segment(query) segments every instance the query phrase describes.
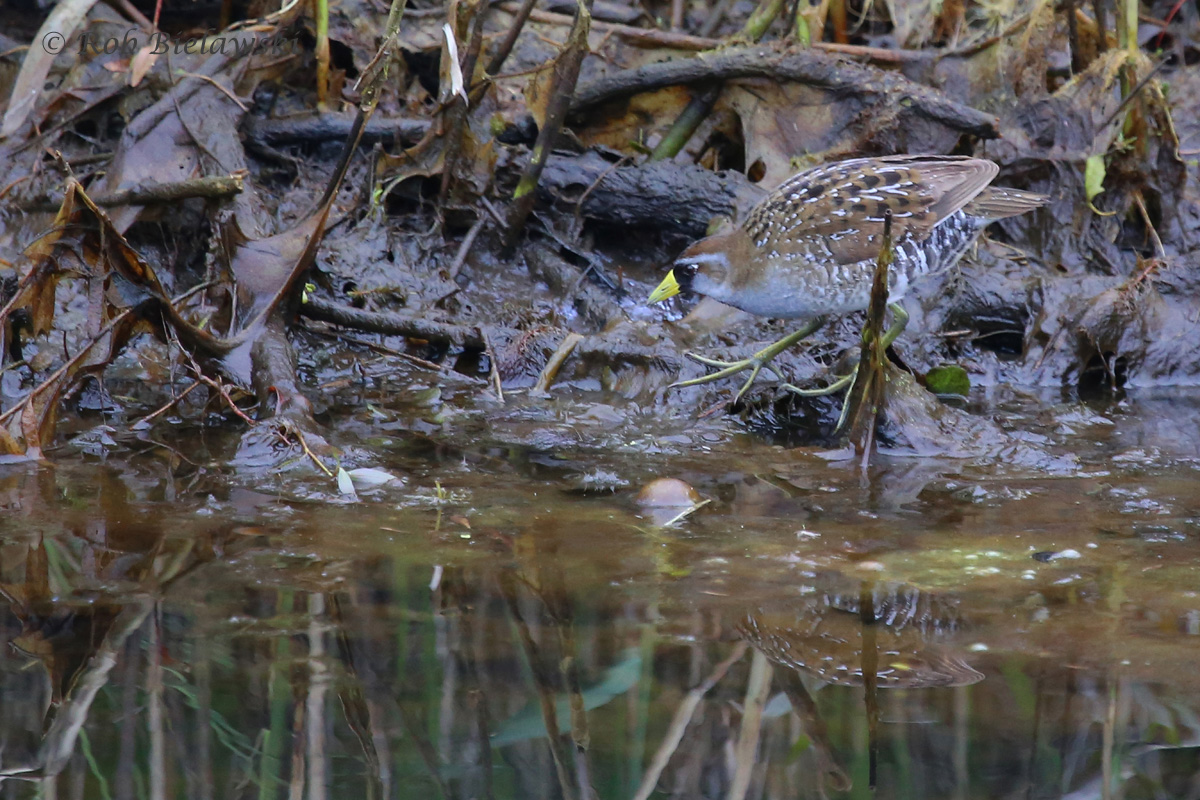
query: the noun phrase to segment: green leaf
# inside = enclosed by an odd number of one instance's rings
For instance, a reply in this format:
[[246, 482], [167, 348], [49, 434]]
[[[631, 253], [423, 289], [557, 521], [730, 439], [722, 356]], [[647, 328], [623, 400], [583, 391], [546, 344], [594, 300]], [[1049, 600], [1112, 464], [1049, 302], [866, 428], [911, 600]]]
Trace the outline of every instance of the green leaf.
[[970, 388], [970, 382], [968, 374], [962, 367], [955, 365], [944, 365], [931, 369], [926, 376], [926, 386], [932, 392], [938, 395], [953, 395], [968, 396]]
[[[624, 694], [637, 684], [641, 676], [641, 654], [637, 648], [629, 648], [623, 652], [621, 661], [604, 672], [600, 682], [581, 691], [585, 711], [601, 707]], [[540, 705], [530, 702], [523, 709], [500, 724], [491, 740], [491, 747], [499, 747], [527, 740], [547, 737], [546, 728]], [[560, 731], [570, 730], [570, 714], [569, 697], [559, 695], [555, 704], [556, 721]]]
[[1106, 168], [1103, 155], [1091, 155], [1086, 159], [1085, 174], [1085, 191], [1087, 200], [1090, 204], [1095, 197], [1104, 191], [1103, 183], [1106, 175]]
[[1101, 216], [1112, 216], [1117, 211], [1102, 212], [1094, 206], [1092, 201], [1096, 196], [1104, 191], [1103, 184], [1106, 174], [1106, 168], [1103, 155], [1092, 155], [1087, 158], [1085, 169], [1085, 189], [1087, 204], [1093, 212]]

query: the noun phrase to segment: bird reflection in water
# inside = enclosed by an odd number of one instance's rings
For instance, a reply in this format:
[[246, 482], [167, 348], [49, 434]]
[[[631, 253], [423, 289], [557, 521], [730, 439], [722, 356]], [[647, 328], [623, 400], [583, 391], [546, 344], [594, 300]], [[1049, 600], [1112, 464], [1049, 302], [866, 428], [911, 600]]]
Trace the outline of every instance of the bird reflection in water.
[[836, 761], [826, 736], [826, 729], [809, 687], [827, 684], [863, 688], [868, 726], [870, 787], [876, 786], [879, 709], [877, 690], [969, 686], [984, 679], [953, 648], [951, 643], [964, 624], [957, 598], [933, 594], [905, 584], [861, 582], [857, 592], [840, 590], [849, 586], [837, 579], [827, 590], [814, 592], [787, 607], [759, 608], [747, 613], [736, 629], [765, 659], [786, 669], [776, 671], [775, 683], [781, 687], [811, 740], [824, 785], [837, 791], [848, 791], [852, 782]]

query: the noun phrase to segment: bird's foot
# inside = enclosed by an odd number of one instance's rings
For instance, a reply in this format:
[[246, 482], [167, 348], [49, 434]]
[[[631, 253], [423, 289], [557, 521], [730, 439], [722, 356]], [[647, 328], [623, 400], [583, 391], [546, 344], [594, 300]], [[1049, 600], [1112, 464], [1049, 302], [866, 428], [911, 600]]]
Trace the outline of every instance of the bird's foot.
[[780, 387], [798, 395], [808, 397], [815, 397], [833, 394], [849, 386], [854, 380], [855, 374], [853, 372], [847, 375], [838, 377], [835, 381], [824, 387], [809, 389], [802, 389], [790, 383], [784, 383]]
[[845, 422], [850, 403], [849, 394], [853, 389], [858, 373], [858, 368], [845, 376], [841, 376], [825, 387], [814, 389], [801, 389], [791, 384], [783, 384], [782, 388], [801, 396], [809, 397], [826, 396], [845, 389], [847, 393], [847, 398], [843, 403], [836, 426], [834, 430], [840, 432]]
[[690, 352], [685, 354], [688, 358], [710, 367], [716, 367], [718, 371], [707, 375], [674, 383], [669, 388], [693, 386], [725, 378], [750, 369], [750, 374], [735, 396], [734, 405], [739, 403], [762, 369], [766, 367], [776, 374], [774, 370], [767, 366], [777, 355], [817, 330], [823, 322], [823, 318], [817, 318], [808, 322], [804, 327], [760, 350], [748, 358], [729, 362], [705, 357]]
[[[900, 303], [892, 303], [887, 307], [891, 310], [893, 317], [892, 323], [882, 336], [882, 349], [885, 350], [896, 340], [906, 327], [909, 320], [909, 315]], [[863, 329], [863, 340], [867, 341], [867, 330]]]
[[667, 388], [685, 387], [703, 384], [735, 375], [750, 369], [750, 375], [738, 391], [734, 399], [734, 405], [738, 404], [743, 396], [757, 377], [759, 373], [769, 362], [770, 358], [762, 358], [762, 351], [748, 358], [730, 362], [705, 357], [691, 352], [685, 353], [686, 357], [707, 366], [718, 368], [718, 371], [696, 378], [675, 382]]

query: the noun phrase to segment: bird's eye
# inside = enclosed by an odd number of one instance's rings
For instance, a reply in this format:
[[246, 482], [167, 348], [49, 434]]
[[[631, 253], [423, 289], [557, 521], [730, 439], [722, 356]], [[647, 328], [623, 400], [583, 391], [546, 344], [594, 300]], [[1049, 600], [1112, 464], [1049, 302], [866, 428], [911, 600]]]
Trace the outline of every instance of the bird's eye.
[[686, 262], [676, 266], [674, 269], [677, 280], [693, 278], [697, 274], [698, 265], [694, 262]]

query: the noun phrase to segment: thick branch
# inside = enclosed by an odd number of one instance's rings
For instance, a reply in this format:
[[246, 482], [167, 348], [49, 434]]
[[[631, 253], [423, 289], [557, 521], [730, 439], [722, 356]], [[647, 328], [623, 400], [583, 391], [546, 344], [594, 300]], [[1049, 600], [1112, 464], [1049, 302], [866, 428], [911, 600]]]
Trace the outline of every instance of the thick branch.
[[[319, 143], [331, 140], [346, 140], [354, 127], [355, 113], [324, 112], [305, 116], [266, 119], [247, 115], [242, 125], [243, 133], [251, 140], [259, 144], [279, 146], [283, 145]], [[361, 144], [370, 144], [378, 142], [386, 145], [401, 144], [409, 146], [421, 140], [429, 130], [430, 122], [425, 119], [374, 116], [364, 127]]]
[[884, 95], [893, 103], [907, 102], [917, 113], [951, 128], [986, 138], [995, 138], [999, 135], [997, 118], [949, 99], [934, 89], [913, 82], [899, 74], [842, 59], [814, 49], [781, 52], [761, 47], [745, 47], [652, 64], [613, 73], [579, 88], [571, 108], [573, 115], [615, 98], [676, 85], [756, 77], [795, 81], [837, 92], [861, 95]]
[[591, 152], [579, 156], [552, 155], [542, 176], [540, 191], [543, 197], [571, 207], [582, 199], [582, 216], [606, 224], [675, 230], [693, 237], [704, 235], [712, 219], [719, 216], [733, 216], [760, 200], [764, 192], [737, 172], [716, 173], [698, 166], [663, 162], [617, 167], [597, 153]]

